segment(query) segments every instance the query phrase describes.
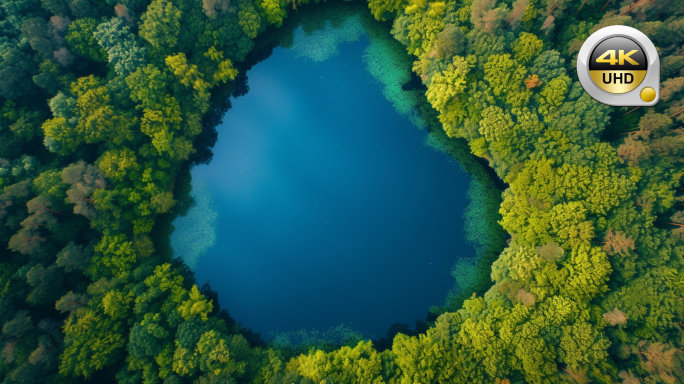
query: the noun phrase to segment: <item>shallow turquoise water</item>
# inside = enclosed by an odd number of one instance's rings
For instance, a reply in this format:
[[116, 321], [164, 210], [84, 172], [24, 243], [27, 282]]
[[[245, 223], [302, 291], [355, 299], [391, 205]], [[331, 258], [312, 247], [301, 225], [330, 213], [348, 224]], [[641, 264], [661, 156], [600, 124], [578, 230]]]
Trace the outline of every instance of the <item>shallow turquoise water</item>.
[[199, 285], [208, 280], [218, 293], [221, 306], [246, 327], [265, 334], [304, 328], [322, 330], [342, 324], [371, 336], [382, 335], [393, 322], [411, 324], [424, 318], [430, 306], [442, 304], [453, 282], [449, 272], [458, 257], [473, 257], [472, 247], [464, 241], [462, 218], [469, 178], [451, 158], [425, 145], [426, 133], [410, 123], [410, 115], [400, 115], [383, 94], [383, 85], [370, 75], [364, 55], [370, 42], [366, 36], [337, 41], [331, 52], [301, 53], [317, 42], [299, 32], [291, 49], [276, 48], [271, 56], [248, 71], [249, 93], [235, 100], [218, 128], [219, 136], [211, 163], [192, 169], [194, 206], [186, 217], [177, 218], [172, 243], [175, 252], [194, 269]]

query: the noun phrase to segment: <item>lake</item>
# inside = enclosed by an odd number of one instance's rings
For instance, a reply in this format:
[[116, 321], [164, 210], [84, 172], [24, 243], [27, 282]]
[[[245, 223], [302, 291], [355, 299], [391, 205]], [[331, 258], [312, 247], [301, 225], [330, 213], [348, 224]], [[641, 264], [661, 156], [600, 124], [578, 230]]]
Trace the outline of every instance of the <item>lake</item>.
[[[366, 33], [360, 23], [353, 18], [332, 29], [330, 25], [309, 35], [297, 28], [290, 48], [276, 48], [271, 56], [247, 71], [249, 93], [234, 100], [218, 129], [219, 135], [212, 162], [191, 169], [194, 204], [187, 216], [176, 218], [172, 244], [175, 253], [191, 266], [200, 285], [207, 281], [218, 294], [221, 306], [246, 327], [264, 334], [302, 329], [324, 330], [342, 324], [370, 337], [382, 335], [392, 323], [412, 324], [424, 319], [430, 306], [442, 304], [454, 282], [449, 272], [459, 257], [472, 257], [474, 250], [463, 238], [463, 213], [470, 178], [453, 159], [426, 144], [427, 132], [419, 128], [420, 119], [401, 99], [401, 84], [394, 84], [391, 72], [399, 63], [374, 63], [374, 55], [387, 43]], [[395, 66], [384, 70], [377, 65]]]

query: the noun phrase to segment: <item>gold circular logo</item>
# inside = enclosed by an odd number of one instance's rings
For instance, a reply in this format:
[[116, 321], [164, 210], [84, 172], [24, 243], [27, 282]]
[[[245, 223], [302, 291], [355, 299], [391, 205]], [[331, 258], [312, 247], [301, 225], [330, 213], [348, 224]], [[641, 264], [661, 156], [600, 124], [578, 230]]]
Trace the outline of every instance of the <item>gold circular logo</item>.
[[640, 45], [630, 38], [619, 36], [613, 36], [604, 40], [597, 45], [591, 53], [589, 65], [589, 74], [594, 83], [600, 88], [609, 93], [618, 94], [626, 93], [635, 89], [645, 78], [647, 71], [647, 60], [644, 50]]
[[645, 102], [650, 102], [654, 100], [656, 96], [656, 93], [654, 89], [650, 87], [644, 87], [641, 92], [640, 95], [641, 99]]

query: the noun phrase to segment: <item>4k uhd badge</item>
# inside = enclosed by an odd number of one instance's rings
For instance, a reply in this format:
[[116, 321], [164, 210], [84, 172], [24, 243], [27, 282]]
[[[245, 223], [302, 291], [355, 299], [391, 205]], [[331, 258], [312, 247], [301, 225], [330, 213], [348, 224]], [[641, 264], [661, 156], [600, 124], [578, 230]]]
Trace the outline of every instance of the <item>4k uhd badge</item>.
[[598, 101], [611, 106], [651, 106], [656, 104], [659, 99], [660, 65], [656, 48], [647, 36], [636, 29], [625, 26], [610, 26], [601, 29], [592, 34], [584, 43], [580, 49], [577, 61], [577, 71], [580, 82], [587, 93]]

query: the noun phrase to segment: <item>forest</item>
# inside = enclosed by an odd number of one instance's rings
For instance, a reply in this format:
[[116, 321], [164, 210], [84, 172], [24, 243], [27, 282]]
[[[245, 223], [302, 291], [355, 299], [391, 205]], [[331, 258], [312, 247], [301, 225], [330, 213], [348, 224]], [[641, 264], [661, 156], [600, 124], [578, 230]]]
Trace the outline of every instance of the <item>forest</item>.
[[[187, 171], [191, 165], [210, 160], [218, 122], [232, 95], [243, 94], [244, 75], [251, 62], [268, 55], [259, 49], [294, 14], [315, 5], [306, 0], [3, 0], [0, 4], [0, 224], [0, 311], [0, 380], [4, 383], [499, 383], [679, 383], [684, 375], [682, 316], [684, 312], [684, 194], [682, 158], [684, 144], [684, 2], [676, 0], [369, 0], [368, 11], [404, 46], [424, 90], [427, 119], [446, 143], [463, 146], [487, 164], [505, 187], [499, 209], [501, 225], [511, 238], [486, 267], [489, 281], [470, 295], [452, 299], [422, 333], [399, 332], [383, 344], [365, 340], [298, 351], [271, 345], [238, 324], [218, 307], [211, 291], [196, 285], [186, 265], [168, 255], [169, 222], [187, 206]], [[574, 72], [576, 55], [584, 39], [603, 26], [630, 25], [647, 34], [658, 48], [661, 65], [661, 102], [650, 108], [607, 107], [585, 94]]]

